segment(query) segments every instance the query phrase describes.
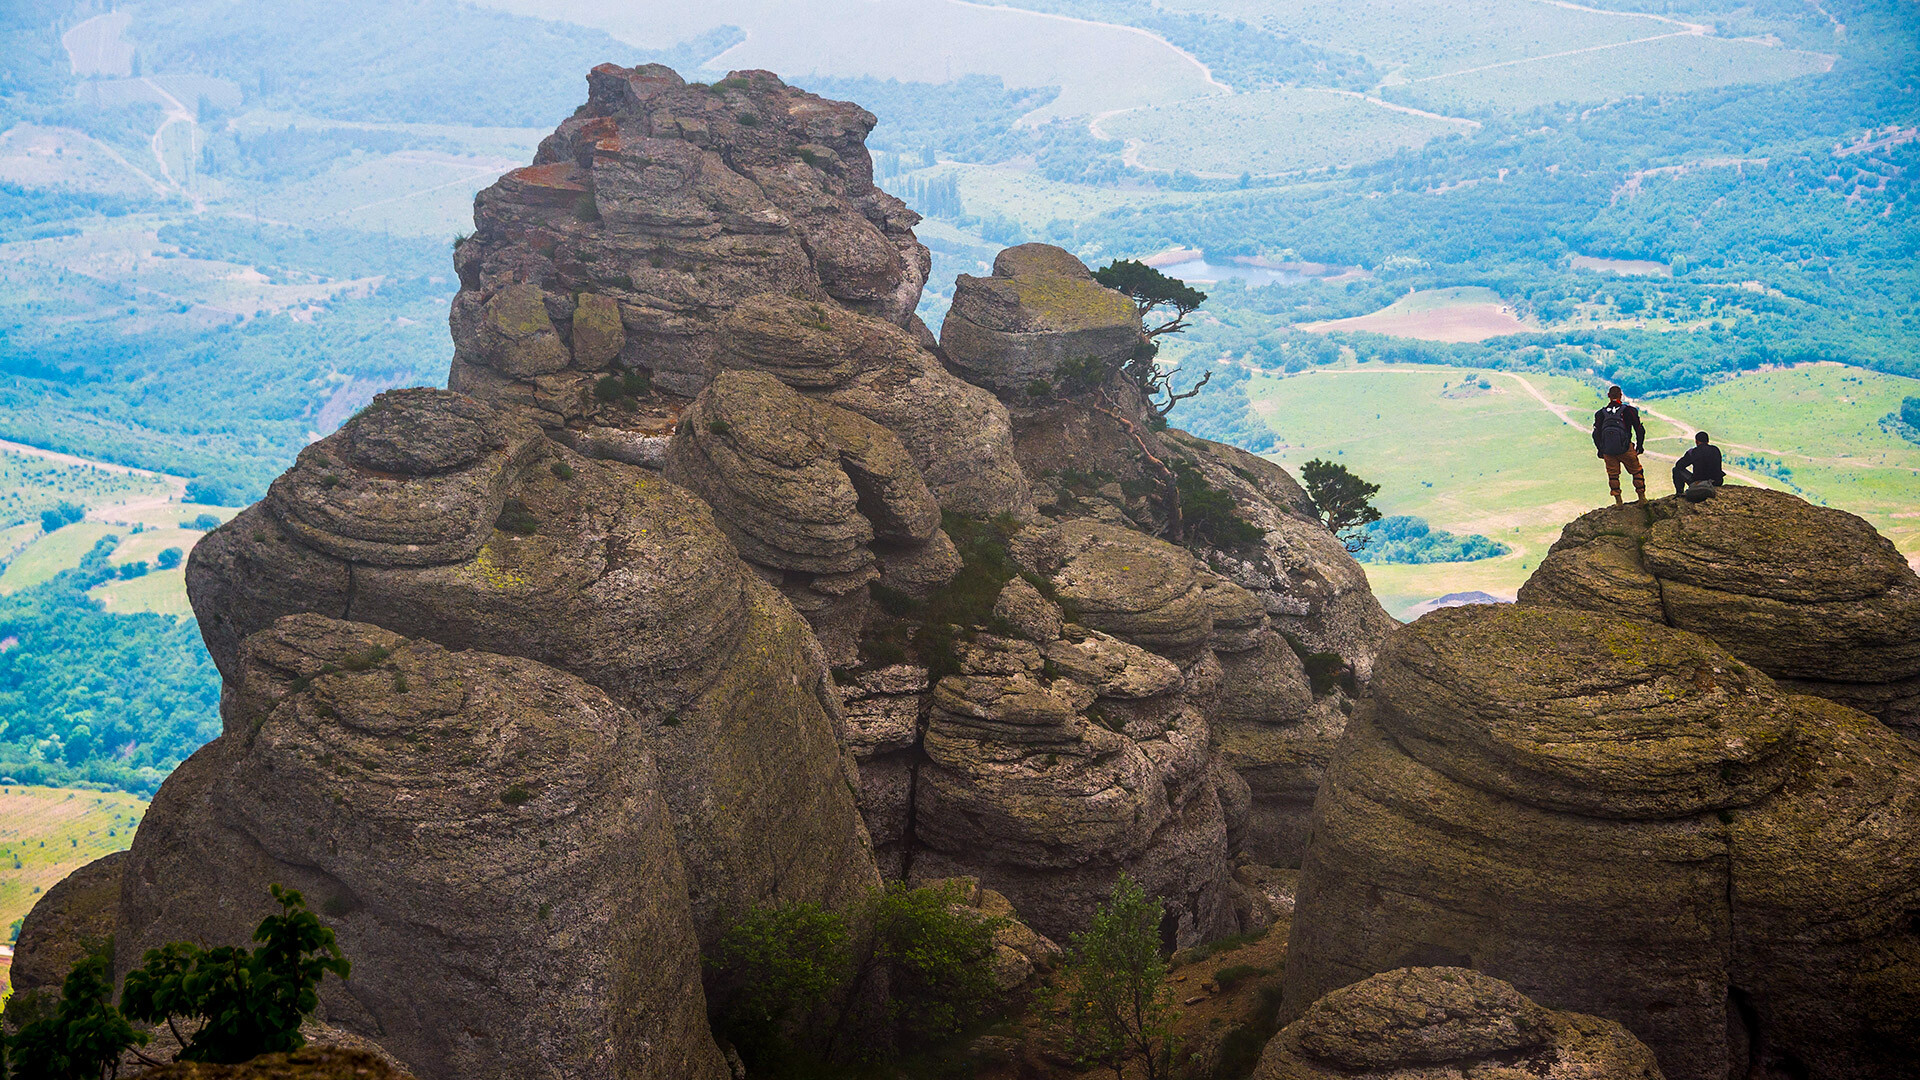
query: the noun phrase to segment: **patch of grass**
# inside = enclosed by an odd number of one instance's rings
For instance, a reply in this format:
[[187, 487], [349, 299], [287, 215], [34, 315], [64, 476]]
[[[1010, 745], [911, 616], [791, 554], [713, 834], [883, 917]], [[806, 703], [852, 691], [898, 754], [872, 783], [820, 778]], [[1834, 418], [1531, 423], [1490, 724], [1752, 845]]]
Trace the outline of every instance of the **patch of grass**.
[[1242, 982], [1267, 976], [1274, 973], [1273, 969], [1249, 964], [1235, 964], [1221, 969], [1214, 974], [1213, 979], [1222, 990], [1228, 990]]
[[1348, 95], [1292, 88], [1201, 99], [1127, 113], [1102, 123], [1101, 130], [1112, 137], [1139, 141], [1139, 162], [1146, 167], [1165, 170], [1182, 169], [1204, 175], [1237, 176], [1247, 172], [1266, 175], [1353, 165], [1384, 159], [1400, 151], [1420, 147], [1432, 139], [1466, 129], [1466, 125], [1395, 111]]
[[516, 782], [505, 789], [500, 796], [500, 800], [504, 805], [516, 807], [525, 804], [533, 798], [532, 793], [525, 785]]
[[538, 531], [539, 520], [523, 502], [517, 498], [508, 498], [505, 503], [501, 513], [496, 521], [496, 527], [504, 532], [517, 535], [533, 535]]
[[556, 478], [562, 481], [568, 481], [574, 478], [575, 472], [571, 465], [565, 462], [553, 462], [550, 467], [551, 474]]

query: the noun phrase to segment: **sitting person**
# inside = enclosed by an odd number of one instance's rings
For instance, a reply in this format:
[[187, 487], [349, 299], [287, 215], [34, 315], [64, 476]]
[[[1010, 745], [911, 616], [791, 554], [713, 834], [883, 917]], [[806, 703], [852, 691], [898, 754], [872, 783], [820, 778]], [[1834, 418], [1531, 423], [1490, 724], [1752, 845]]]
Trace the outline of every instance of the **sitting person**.
[[1715, 487], [1723, 486], [1725, 479], [1721, 451], [1710, 443], [1708, 433], [1701, 431], [1696, 434], [1694, 447], [1686, 452], [1675, 465], [1672, 474], [1677, 494], [1684, 494], [1690, 484], [1710, 483]]

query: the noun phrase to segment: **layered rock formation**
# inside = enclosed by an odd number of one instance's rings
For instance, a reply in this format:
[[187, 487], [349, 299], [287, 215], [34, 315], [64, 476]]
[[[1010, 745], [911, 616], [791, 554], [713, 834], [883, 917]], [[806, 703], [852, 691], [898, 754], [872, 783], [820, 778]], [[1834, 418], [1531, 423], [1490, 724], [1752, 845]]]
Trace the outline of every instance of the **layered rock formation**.
[[[315, 898], [356, 968], [321, 994], [328, 1024], [375, 1040], [425, 1080], [516, 1075], [533, 1059], [563, 1076], [719, 1077], [726, 1067], [707, 1027], [698, 953], [754, 906], [808, 902], [843, 908], [889, 877], [975, 879], [980, 910], [1023, 920], [996, 955], [1006, 985], [1028, 977], [1126, 871], [1166, 902], [1168, 943], [1189, 945], [1272, 916], [1232, 871], [1243, 852], [1283, 866], [1298, 859], [1308, 801], [1389, 622], [1286, 472], [1249, 454], [1163, 429], [1118, 364], [1143, 348], [1135, 307], [1059, 248], [1016, 248], [963, 288], [944, 353], [913, 313], [928, 268], [910, 210], [873, 186], [863, 139], [874, 117], [751, 71], [692, 86], [663, 67], [591, 72], [588, 101], [520, 168], [476, 197], [476, 232], [457, 247], [450, 388], [392, 391], [302, 454], [267, 496], [195, 547], [188, 590], [224, 684], [222, 736], [181, 766], [159, 793], [118, 878], [86, 885], [113, 914], [119, 971], [164, 940], [244, 941], [277, 881]], [[1212, 519], [1184, 525], [1171, 500], [1176, 473], [1187, 490], [1209, 490]]]
[[1706, 635], [1795, 690], [1818, 695], [1860, 709], [1904, 730], [1920, 730], [1920, 578], [1890, 542], [1853, 514], [1808, 503], [1787, 493], [1748, 487], [1725, 487], [1714, 498], [1698, 504], [1675, 498], [1659, 499], [1644, 509], [1632, 506], [1596, 510], [1570, 524], [1518, 596], [1523, 604], [1581, 608], [1690, 630]]
[[1325, 995], [1270, 1042], [1252, 1076], [1257, 1080], [1409, 1080], [1465, 1076], [1539, 1077], [1545, 1080], [1663, 1080], [1652, 1053], [1619, 1024], [1599, 1017], [1546, 1010], [1507, 983], [1465, 968], [1429, 967], [1402, 969], [1373, 976]]
[[288, 616], [246, 639], [226, 696], [223, 734], [174, 772], [151, 807], [129, 858], [116, 944], [122, 968], [168, 940], [245, 941], [261, 914], [269, 881], [298, 888], [323, 911], [354, 966], [352, 979], [324, 986], [329, 1020], [369, 1035], [423, 1075], [519, 1075], [517, 1060], [528, 1053], [607, 1076], [726, 1076], [726, 1068], [706, 1029], [696, 933], [674, 829], [647, 741], [634, 715], [585, 681], [534, 661], [476, 650], [456, 652], [368, 625], [305, 614]]
[[1468, 966], [1505, 980], [1542, 1003], [1616, 1019], [1654, 1049], [1668, 1078], [1714, 1080], [1727, 1076], [1897, 1077], [1920, 1047], [1920, 938], [1909, 915], [1920, 896], [1920, 758], [1908, 742], [1867, 716], [1814, 697], [1797, 696], [1704, 637], [1655, 624], [1557, 608], [1484, 606], [1436, 611], [1393, 635], [1374, 675], [1373, 697], [1348, 726], [1317, 804], [1289, 946], [1285, 1014], [1292, 1019], [1328, 991], [1378, 972], [1421, 963]]
[[969, 380], [1003, 395], [1045, 396], [1063, 379], [1120, 365], [1142, 346], [1141, 319], [1133, 301], [1095, 282], [1087, 268], [1069, 252], [1046, 244], [1027, 244], [1000, 252], [988, 278], [959, 275], [939, 340], [946, 356]]

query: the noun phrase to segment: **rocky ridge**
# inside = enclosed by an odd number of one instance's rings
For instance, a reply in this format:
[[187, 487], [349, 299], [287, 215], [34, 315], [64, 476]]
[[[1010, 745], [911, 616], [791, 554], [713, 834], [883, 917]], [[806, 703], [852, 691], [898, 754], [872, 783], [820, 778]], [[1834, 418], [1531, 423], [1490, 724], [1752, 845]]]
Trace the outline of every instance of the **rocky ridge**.
[[1580, 608], [1691, 630], [1706, 635], [1791, 688], [1853, 706], [1903, 730], [1920, 730], [1920, 577], [1885, 537], [1855, 515], [1805, 502], [1781, 491], [1728, 486], [1701, 504], [1667, 497], [1642, 508], [1631, 506], [1596, 510], [1570, 524], [1519, 594], [1522, 604]]
[[1898, 1077], [1920, 1047], [1920, 938], [1908, 915], [1920, 893], [1920, 759], [1911, 743], [1869, 716], [1819, 698], [1798, 695], [1705, 637], [1659, 624], [1584, 611], [1523, 605], [1438, 610], [1394, 633], [1378, 662], [1370, 700], [1347, 727], [1317, 803], [1291, 931], [1284, 1015], [1294, 1019], [1329, 992], [1375, 973], [1415, 964], [1474, 967], [1541, 1002], [1615, 1019], [1654, 1049], [1669, 1079], [1714, 1080], [1727, 1076]]
[[[1285, 472], [1248, 454], [1155, 427], [1133, 382], [1102, 367], [1090, 386], [1055, 385], [1062, 361], [1139, 349], [1138, 315], [1064, 250], [1010, 250], [956, 323], [976, 320], [962, 364], [912, 316], [928, 267], [905, 206], [874, 187], [863, 141], [873, 116], [746, 71], [702, 87], [659, 67], [591, 72], [588, 101], [519, 169], [476, 197], [476, 232], [457, 247], [451, 388], [391, 391], [302, 454], [264, 499], [206, 538], [188, 563], [189, 596], [223, 680], [223, 733], [168, 779], [102, 902], [112, 906], [119, 972], [160, 941], [244, 941], [274, 881], [316, 897], [356, 970], [321, 994], [327, 1024], [373, 1040], [424, 1079], [519, 1075], [528, 1047], [563, 1076], [722, 1077], [728, 1068], [708, 1029], [699, 953], [753, 906], [804, 901], [845, 908], [883, 879], [975, 879], [980, 910], [1019, 917], [995, 955], [1006, 986], [1045, 964], [1124, 870], [1166, 902], [1168, 943], [1186, 946], [1239, 928], [1271, 905], [1235, 862], [1297, 860], [1306, 804], [1389, 621]], [[1226, 541], [1167, 512], [1172, 468], [1225, 496], [1251, 534]], [[1339, 676], [1315, 691], [1302, 656]]]

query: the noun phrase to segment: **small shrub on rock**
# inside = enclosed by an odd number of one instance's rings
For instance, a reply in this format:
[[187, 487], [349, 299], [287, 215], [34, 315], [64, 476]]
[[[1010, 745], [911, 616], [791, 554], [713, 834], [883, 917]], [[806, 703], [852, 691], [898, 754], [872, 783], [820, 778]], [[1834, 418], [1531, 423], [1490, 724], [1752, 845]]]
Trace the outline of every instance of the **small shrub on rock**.
[[294, 1051], [306, 1044], [299, 1025], [318, 1006], [317, 987], [329, 972], [344, 980], [351, 969], [336, 943], [334, 933], [309, 912], [300, 893], [274, 884], [270, 891], [283, 910], [262, 920], [252, 938], [260, 947], [226, 946], [209, 949], [179, 941], [148, 952], [141, 966], [128, 974], [120, 1003], [127, 1018], [172, 1025], [180, 1018], [198, 1022], [200, 1026], [187, 1041], [179, 1060], [232, 1064], [246, 1061], [261, 1054]]
[[716, 970], [719, 1031], [738, 1049], [755, 1075], [820, 1075], [822, 1070], [860, 1060], [882, 1059], [950, 1039], [987, 1014], [996, 1001], [992, 974], [993, 936], [1003, 923], [964, 906], [958, 885], [915, 889], [897, 881], [874, 891], [846, 913], [807, 903], [752, 910], [728, 931], [707, 963]]
[[111, 1004], [112, 979], [110, 969], [111, 941], [82, 959], [63, 980], [60, 1002], [48, 1011], [42, 1002], [9, 1007], [10, 1020], [37, 1013], [37, 1017], [23, 1024], [9, 1042], [12, 1076], [49, 1080], [95, 1080], [114, 1071], [123, 1052], [148, 1041], [148, 1036], [134, 1029], [123, 1014]]
[[1137, 1062], [1146, 1080], [1170, 1078], [1179, 1042], [1172, 1029], [1172, 1005], [1167, 960], [1162, 956], [1159, 928], [1164, 912], [1160, 900], [1147, 897], [1139, 885], [1123, 873], [1108, 900], [1097, 909], [1087, 931], [1074, 935], [1059, 985], [1071, 1030], [1071, 1047], [1083, 1064], [1108, 1066], [1121, 1078], [1128, 1061]]

